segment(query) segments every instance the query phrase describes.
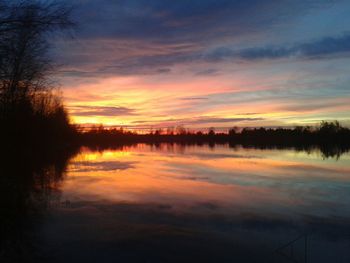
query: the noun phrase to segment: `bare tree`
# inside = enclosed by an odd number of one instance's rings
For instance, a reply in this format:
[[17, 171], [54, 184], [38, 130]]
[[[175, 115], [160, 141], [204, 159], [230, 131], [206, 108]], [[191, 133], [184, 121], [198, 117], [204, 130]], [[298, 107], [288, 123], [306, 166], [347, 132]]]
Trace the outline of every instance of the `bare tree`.
[[48, 91], [49, 87], [47, 80], [48, 73], [52, 68], [52, 64], [48, 56], [49, 43], [48, 38], [49, 34], [64, 29], [70, 28], [73, 24], [70, 18], [71, 9], [59, 2], [45, 1], [21, 1], [14, 4], [8, 4], [8, 1], [0, 1], [0, 95], [3, 102], [7, 107], [24, 98], [29, 99], [38, 92], [43, 92]]
[[17, 143], [21, 137], [26, 141], [41, 143], [63, 140], [69, 137], [74, 130], [69, 121], [68, 115], [49, 77], [54, 67], [48, 52], [50, 45], [49, 37], [73, 26], [70, 16], [72, 10], [60, 1], [31, 0], [20, 0], [16, 1], [0, 0], [0, 127], [0, 139], [9, 138]]

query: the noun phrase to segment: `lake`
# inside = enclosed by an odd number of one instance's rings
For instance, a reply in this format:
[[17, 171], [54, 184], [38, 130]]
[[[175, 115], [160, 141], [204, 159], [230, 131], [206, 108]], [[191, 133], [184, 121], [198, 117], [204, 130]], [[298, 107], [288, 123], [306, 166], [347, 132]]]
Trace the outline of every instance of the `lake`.
[[206, 146], [188, 146], [172, 144], [149, 145], [140, 144], [108, 150], [94, 151], [84, 148], [68, 162], [60, 180], [51, 186], [45, 214], [36, 221], [31, 231], [39, 259], [46, 262], [307, 262], [312, 263], [333, 262], [350, 262], [350, 153], [328, 159], [318, 150], [308, 152], [289, 149], [260, 149], [235, 147], [231, 148], [227, 145]]

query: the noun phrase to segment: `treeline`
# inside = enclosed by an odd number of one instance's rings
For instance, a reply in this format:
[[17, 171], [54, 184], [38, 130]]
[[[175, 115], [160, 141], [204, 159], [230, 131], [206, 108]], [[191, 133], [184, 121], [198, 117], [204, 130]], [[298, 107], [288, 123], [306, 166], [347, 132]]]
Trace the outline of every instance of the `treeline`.
[[53, 73], [54, 67], [48, 54], [49, 44], [48, 38], [53, 36], [56, 32], [70, 28], [73, 24], [70, 20], [70, 10], [61, 3], [50, 1], [46, 2], [40, 1], [0, 1], [0, 128], [0, 139], [5, 143], [29, 143], [35, 145], [56, 144], [61, 143], [72, 137], [75, 129], [70, 125], [67, 112], [63, 105], [56, 87], [49, 77]]
[[158, 130], [145, 134], [140, 134], [115, 128], [109, 129], [102, 126], [97, 127], [93, 127], [89, 130], [81, 133], [81, 144], [91, 147], [107, 147], [125, 144], [142, 143], [150, 143], [154, 144], [161, 143], [200, 144], [206, 144], [210, 145], [219, 144], [230, 144], [231, 146], [240, 145], [247, 147], [269, 148], [273, 147], [277, 148], [292, 147], [297, 149], [306, 150], [316, 147], [323, 150], [326, 155], [332, 155], [332, 152], [341, 153], [350, 149], [350, 129], [346, 127], [341, 126], [337, 120], [333, 122], [323, 122], [316, 126], [299, 127], [291, 128], [245, 128], [241, 129], [237, 128], [232, 128], [226, 133], [221, 132], [217, 133], [213, 128], [209, 129], [208, 132], [193, 132], [182, 129], [177, 129], [176, 131], [168, 130]]

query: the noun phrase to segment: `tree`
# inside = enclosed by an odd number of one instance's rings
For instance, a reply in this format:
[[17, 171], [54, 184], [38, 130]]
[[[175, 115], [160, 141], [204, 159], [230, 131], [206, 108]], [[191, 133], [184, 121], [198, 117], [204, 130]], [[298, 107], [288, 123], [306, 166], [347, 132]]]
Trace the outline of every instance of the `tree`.
[[342, 128], [339, 122], [337, 121], [332, 122], [322, 121], [320, 125], [319, 131], [323, 134], [334, 134], [340, 131]]
[[210, 136], [214, 136], [215, 134], [215, 128], [214, 127], [210, 127], [208, 131], [208, 135]]
[[17, 4], [7, 5], [3, 0], [0, 7], [0, 87], [2, 98], [5, 102], [13, 104], [19, 99], [31, 97], [37, 92], [47, 91], [50, 86], [47, 81], [47, 74], [52, 68], [52, 64], [47, 54], [49, 46], [47, 38], [48, 34], [58, 30], [66, 29], [74, 24], [69, 19], [70, 10], [63, 5], [57, 2], [43, 3], [39, 1], [22, 1]]
[[32, 124], [37, 121], [49, 118], [57, 118], [57, 122], [67, 120], [67, 115], [58, 95], [54, 93], [54, 88], [51, 84], [48, 77], [53, 69], [53, 64], [48, 55], [49, 45], [48, 37], [57, 31], [61, 31], [72, 27], [73, 23], [70, 18], [71, 9], [61, 2], [30, 0], [25, 0], [13, 2], [0, 0], [0, 120], [3, 122], [9, 121], [6, 125], [18, 130], [18, 127], [13, 127], [19, 123], [23, 125], [26, 123]]
[[233, 136], [237, 134], [239, 130], [239, 128], [238, 127], [234, 127], [230, 129], [229, 130], [229, 134], [228, 132], [229, 136]]

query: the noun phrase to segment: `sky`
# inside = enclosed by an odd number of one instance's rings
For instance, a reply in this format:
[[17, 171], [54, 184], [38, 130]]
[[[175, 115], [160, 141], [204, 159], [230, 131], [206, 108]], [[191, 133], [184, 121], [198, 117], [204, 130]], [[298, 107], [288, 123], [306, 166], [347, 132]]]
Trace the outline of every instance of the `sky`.
[[268, 127], [306, 125], [313, 125], [323, 120], [338, 120], [346, 125], [350, 125], [350, 0], [340, 0], [173, 0], [71, 0], [74, 7], [73, 18], [77, 25], [72, 37], [56, 39], [53, 54], [60, 68], [56, 77], [60, 83], [65, 102], [74, 122], [81, 124], [99, 124], [121, 126], [138, 129], [182, 126], [194, 129], [213, 127], [223, 128], [235, 126], [253, 127], [262, 126]]

